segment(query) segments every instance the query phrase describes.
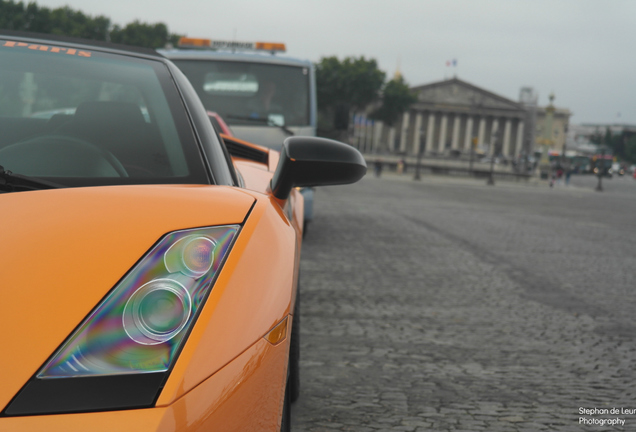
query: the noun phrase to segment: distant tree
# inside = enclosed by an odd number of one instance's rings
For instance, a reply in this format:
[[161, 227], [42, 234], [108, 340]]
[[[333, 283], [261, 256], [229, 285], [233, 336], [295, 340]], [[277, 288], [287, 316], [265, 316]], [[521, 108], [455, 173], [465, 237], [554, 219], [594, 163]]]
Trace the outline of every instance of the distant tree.
[[11, 0], [8, 1], [0, 0], [0, 28], [12, 30], [20, 30], [24, 31], [28, 28], [26, 11], [23, 2], [15, 3]]
[[[74, 11], [68, 7], [64, 7], [51, 10], [49, 16], [49, 26], [43, 28], [44, 32], [87, 39], [98, 40], [107, 40], [111, 20], [104, 16], [93, 17], [86, 15], [80, 11]], [[46, 26], [46, 21], [44, 21], [45, 14], [42, 14], [42, 25]], [[46, 8], [42, 8], [47, 12]]]
[[625, 159], [632, 163], [632, 164], [636, 164], [636, 135], [633, 135], [626, 140], [625, 147]]
[[607, 127], [603, 139], [603, 144], [606, 146], [611, 148], [612, 143], [613, 139], [612, 140], [613, 137], [611, 131], [609, 127]]
[[123, 27], [116, 25], [111, 28], [110, 19], [104, 16], [91, 17], [80, 11], [74, 10], [67, 6], [55, 9], [39, 6], [35, 3], [14, 2], [13, 0], [0, 0], [0, 28], [13, 30], [62, 35], [87, 39], [107, 41], [150, 48], [162, 48], [168, 43], [176, 44], [180, 36], [169, 32], [167, 27], [164, 23], [149, 24], [136, 21]]
[[590, 142], [598, 146], [602, 145], [604, 140], [604, 136], [597, 130], [596, 132], [590, 135]]
[[625, 132], [618, 134], [613, 134], [608, 126], [603, 134], [599, 131], [598, 131], [590, 137], [590, 141], [594, 144], [604, 147], [614, 155], [620, 159], [627, 159], [628, 157], [629, 136]]
[[398, 76], [386, 84], [383, 88], [380, 107], [375, 110], [371, 115], [372, 118], [379, 120], [392, 127], [400, 115], [404, 112], [417, 100], [416, 96], [412, 93], [402, 76]]
[[122, 28], [116, 25], [113, 28], [110, 33], [110, 39], [112, 42], [155, 49], [164, 47], [168, 43], [176, 44], [179, 38], [179, 35], [170, 34], [166, 25], [162, 23], [150, 24], [140, 22], [137, 20]]
[[68, 6], [51, 10], [46, 7], [40, 7], [35, 3], [30, 3], [26, 5], [22, 2], [15, 2], [11, 0], [0, 0], [0, 28], [23, 31], [61, 35], [98, 40], [106, 40], [110, 26], [110, 20], [104, 16], [91, 17], [79, 11], [72, 10]]
[[604, 147], [607, 151], [612, 149], [612, 134], [609, 127], [607, 127], [604, 133], [601, 132], [597, 129], [595, 133], [590, 136], [590, 142], [598, 146], [599, 148]]
[[610, 143], [612, 150], [614, 155], [619, 157], [620, 159], [624, 159], [626, 156], [626, 148], [628, 140], [628, 136], [625, 132], [619, 133], [621, 134], [612, 135]]
[[368, 60], [363, 57], [358, 58], [348, 57], [341, 61], [336, 57], [324, 57], [316, 65], [317, 92], [320, 123], [322, 127], [340, 130], [346, 130], [348, 126], [350, 115], [357, 110], [363, 110], [370, 104], [378, 100], [385, 78], [385, 73], [378, 68], [377, 63], [373, 58]]

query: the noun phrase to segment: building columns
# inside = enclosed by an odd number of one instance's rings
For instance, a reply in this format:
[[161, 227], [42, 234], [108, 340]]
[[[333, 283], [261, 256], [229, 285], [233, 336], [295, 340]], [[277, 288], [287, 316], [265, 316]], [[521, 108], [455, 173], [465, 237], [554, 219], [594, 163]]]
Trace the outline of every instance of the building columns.
[[383, 122], [379, 121], [375, 121], [373, 127], [374, 131], [373, 129], [372, 150], [376, 154], [379, 150], [380, 144], [380, 140], [382, 136], [383, 124]]
[[420, 150], [421, 140], [421, 132], [422, 116], [422, 112], [417, 112], [415, 120], [415, 125], [413, 133], [413, 139], [412, 144], [413, 151], [415, 155], [419, 154]]
[[457, 150], [459, 145], [459, 136], [460, 122], [461, 118], [460, 115], [456, 114], [455, 113], [453, 125], [452, 139], [452, 143], [451, 147], [453, 150]]
[[435, 117], [436, 117], [434, 113], [429, 113], [427, 132], [426, 139], [426, 146], [425, 151], [432, 151], [434, 147], [433, 138], [434, 129], [435, 123]]
[[511, 120], [507, 118], [505, 125], [504, 132], [502, 153], [504, 157], [509, 157], [510, 153], [510, 142], [511, 124]]
[[496, 117], [491, 125], [490, 140], [489, 149], [488, 154], [491, 156], [495, 156], [495, 151], [499, 137], [498, 135], [499, 125], [499, 121]]
[[406, 152], [407, 136], [407, 132], [409, 124], [410, 117], [410, 113], [408, 111], [403, 113], [402, 120], [402, 125], [401, 129], [400, 138], [399, 151], [402, 153]]
[[473, 118], [472, 116], [467, 118], [467, 122], [466, 126], [464, 144], [464, 151], [470, 151], [470, 150], [472, 143], [472, 136], [473, 122]]
[[483, 117], [481, 117], [479, 125], [478, 138], [478, 145], [483, 147], [484, 143], [485, 135], [486, 119]]
[[[507, 158], [513, 158], [518, 156], [523, 152], [525, 123], [522, 119], [515, 117], [500, 116], [496, 117], [485, 114], [470, 114], [462, 112], [434, 112], [424, 110], [405, 113], [397, 126], [384, 132], [383, 136], [388, 138], [389, 150], [404, 154], [417, 155], [421, 152], [442, 154], [449, 150], [465, 152], [470, 152], [473, 148], [475, 138], [480, 150], [485, 151], [490, 156], [502, 155]], [[365, 139], [366, 147], [370, 145], [377, 148], [378, 126], [371, 128], [374, 132], [369, 141]]]
[[445, 114], [443, 114], [441, 122], [441, 127], [438, 145], [438, 151], [439, 153], [443, 153], [445, 149], [445, 144], [447, 132], [447, 124], [448, 116]]
[[516, 146], [515, 153], [516, 157], [519, 157], [523, 149], [523, 141], [524, 127], [524, 123], [523, 121], [519, 121], [517, 127], [517, 131]]

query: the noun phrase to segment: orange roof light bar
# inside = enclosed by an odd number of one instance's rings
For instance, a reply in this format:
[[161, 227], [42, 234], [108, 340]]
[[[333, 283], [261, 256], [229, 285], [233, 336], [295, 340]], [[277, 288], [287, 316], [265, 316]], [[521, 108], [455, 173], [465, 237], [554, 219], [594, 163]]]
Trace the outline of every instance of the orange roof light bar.
[[181, 37], [178, 43], [179, 48], [180, 47], [203, 48], [210, 48], [211, 44], [211, 40], [209, 39], [195, 38]]
[[286, 51], [286, 47], [284, 43], [259, 42], [255, 42], [255, 49], [276, 52], [284, 52]]
[[237, 41], [217, 40], [183, 37], [179, 40], [178, 47], [183, 48], [191, 48], [221, 50], [267, 51], [274, 53], [287, 51], [284, 43], [260, 42], [243, 42]]

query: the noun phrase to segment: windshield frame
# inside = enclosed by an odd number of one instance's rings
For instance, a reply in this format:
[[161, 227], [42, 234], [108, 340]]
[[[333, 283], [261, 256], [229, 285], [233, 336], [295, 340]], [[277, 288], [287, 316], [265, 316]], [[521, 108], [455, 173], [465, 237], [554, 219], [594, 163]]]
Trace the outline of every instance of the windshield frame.
[[[214, 177], [209, 166], [204, 157], [199, 140], [180, 92], [168, 66], [168, 61], [161, 56], [141, 55], [134, 53], [122, 52], [118, 50], [73, 43], [56, 42], [46, 39], [35, 39], [6, 35], [0, 32], [0, 47], [4, 47], [7, 42], [16, 42], [30, 44], [37, 44], [50, 47], [58, 46], [70, 49], [85, 49], [102, 59], [107, 59], [111, 58], [119, 62], [139, 63], [151, 67], [157, 79], [171, 115], [174, 125], [188, 169], [188, 174], [184, 176], [140, 177], [50, 177], [42, 176], [38, 178], [71, 187], [114, 185], [149, 184], [214, 184]], [[11, 166], [4, 166], [6, 170], [12, 171]], [[32, 55], [39, 55], [35, 49]]]

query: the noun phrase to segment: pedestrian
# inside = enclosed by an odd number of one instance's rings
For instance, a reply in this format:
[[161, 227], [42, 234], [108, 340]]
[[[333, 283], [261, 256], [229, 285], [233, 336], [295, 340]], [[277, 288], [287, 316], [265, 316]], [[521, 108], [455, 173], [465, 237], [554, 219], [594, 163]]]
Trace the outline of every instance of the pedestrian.
[[569, 184], [570, 178], [572, 173], [572, 169], [573, 168], [569, 167], [566, 169], [565, 178], [565, 185], [568, 186]]
[[561, 182], [564, 172], [563, 168], [559, 165], [557, 166], [556, 175], [556, 179], [557, 185], [561, 186]]
[[375, 176], [378, 177], [380, 177], [382, 172], [383, 166], [382, 160], [381, 159], [377, 159], [375, 162], [374, 167]]

